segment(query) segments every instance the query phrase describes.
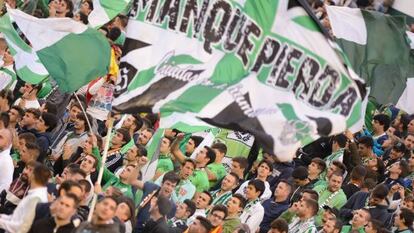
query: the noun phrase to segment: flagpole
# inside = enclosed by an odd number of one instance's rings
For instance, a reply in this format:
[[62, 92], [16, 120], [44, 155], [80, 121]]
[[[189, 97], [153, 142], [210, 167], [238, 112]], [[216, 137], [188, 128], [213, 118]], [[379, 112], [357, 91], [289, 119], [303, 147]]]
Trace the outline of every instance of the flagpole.
[[[105, 145], [102, 158], [101, 160], [101, 164], [98, 175], [97, 181], [96, 183], [100, 185], [102, 180], [104, 168], [108, 153], [110, 141], [110, 137], [113, 127], [113, 118], [110, 116], [107, 121], [108, 121], [108, 127], [107, 134], [105, 142]], [[87, 222], [91, 222], [94, 211], [95, 206], [96, 206], [98, 196], [95, 192], [93, 198], [90, 209]]]

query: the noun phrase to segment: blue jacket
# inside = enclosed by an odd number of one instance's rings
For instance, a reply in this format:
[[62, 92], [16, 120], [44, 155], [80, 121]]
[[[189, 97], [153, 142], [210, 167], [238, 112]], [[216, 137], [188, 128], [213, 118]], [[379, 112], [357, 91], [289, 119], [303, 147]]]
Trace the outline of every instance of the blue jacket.
[[260, 225], [260, 233], [267, 233], [270, 228], [271, 223], [273, 220], [278, 218], [284, 211], [288, 209], [289, 205], [289, 197], [286, 201], [282, 202], [275, 202], [273, 197], [269, 199], [265, 201], [264, 201], [262, 205], [265, 211], [263, 219]]

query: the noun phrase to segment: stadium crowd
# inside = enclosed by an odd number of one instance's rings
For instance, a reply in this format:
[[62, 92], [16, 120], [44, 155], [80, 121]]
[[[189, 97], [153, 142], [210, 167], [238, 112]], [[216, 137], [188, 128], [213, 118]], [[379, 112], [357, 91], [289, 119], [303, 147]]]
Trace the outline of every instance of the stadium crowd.
[[[113, 89], [116, 72], [93, 81], [73, 94], [62, 93], [52, 81], [35, 85], [23, 82], [16, 74], [13, 57], [4, 38], [0, 38], [0, 54], [3, 58], [0, 76], [0, 231], [16, 233], [64, 233], [68, 232], [85, 233], [162, 233], [166, 232], [205, 233], [288, 233], [391, 232], [406, 233], [413, 231], [414, 211], [414, 117], [391, 105], [379, 106], [362, 131], [355, 133], [347, 132], [327, 138], [322, 138], [299, 150], [292, 162], [281, 162], [276, 155], [264, 153], [250, 134], [215, 128], [211, 133], [216, 137], [210, 147], [203, 144], [205, 132], [190, 134], [167, 128], [160, 137], [156, 137], [159, 120], [158, 114], [113, 114], [114, 130], [107, 134], [109, 112], [97, 105]], [[93, 9], [92, 0], [51, 0], [45, 9], [31, 1], [6, 0], [11, 7], [18, 7], [37, 17], [70, 17], [88, 25], [88, 16]], [[363, 8], [387, 13], [392, 0], [313, 0], [309, 2], [324, 26], [328, 26], [324, 4]], [[114, 58], [119, 62], [124, 44], [128, 19], [125, 15], [119, 15], [100, 29], [111, 43]], [[91, 221], [87, 221], [94, 193], [99, 196]], [[107, 159], [102, 169], [102, 155], [106, 140], [110, 141]], [[157, 164], [152, 177], [143, 179], [155, 157]], [[102, 184], [96, 183], [99, 169], [103, 170]], [[158, 147], [156, 152], [150, 149], [154, 144]]]

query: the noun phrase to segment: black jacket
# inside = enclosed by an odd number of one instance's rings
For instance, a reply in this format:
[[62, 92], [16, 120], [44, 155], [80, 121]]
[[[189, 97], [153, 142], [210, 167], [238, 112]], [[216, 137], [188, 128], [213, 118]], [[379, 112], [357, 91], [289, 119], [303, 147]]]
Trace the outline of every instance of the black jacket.
[[143, 232], [146, 233], [169, 233], [169, 229], [165, 219], [166, 218], [162, 217], [156, 221], [149, 219], [146, 223], [143, 229]]
[[71, 233], [72, 231], [75, 227], [72, 222], [71, 222], [66, 225], [59, 227], [56, 232], [55, 230], [54, 232], [56, 225], [55, 221], [53, 217], [48, 217], [50, 218], [44, 218], [37, 221], [34, 221], [30, 230], [29, 229], [29, 233]]

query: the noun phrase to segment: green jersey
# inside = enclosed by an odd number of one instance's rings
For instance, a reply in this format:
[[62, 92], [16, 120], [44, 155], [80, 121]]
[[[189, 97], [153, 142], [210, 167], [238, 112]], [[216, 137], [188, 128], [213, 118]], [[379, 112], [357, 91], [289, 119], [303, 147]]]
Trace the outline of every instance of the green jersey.
[[209, 182], [207, 172], [203, 169], [196, 169], [193, 173], [193, 175], [189, 178], [190, 180], [196, 188], [196, 192], [200, 192], [207, 191], [209, 188]]
[[226, 169], [222, 163], [212, 163], [207, 166], [207, 168], [216, 176], [216, 180], [214, 181], [209, 181], [210, 187], [210, 188], [215, 186], [215, 185], [223, 179], [226, 174]]

